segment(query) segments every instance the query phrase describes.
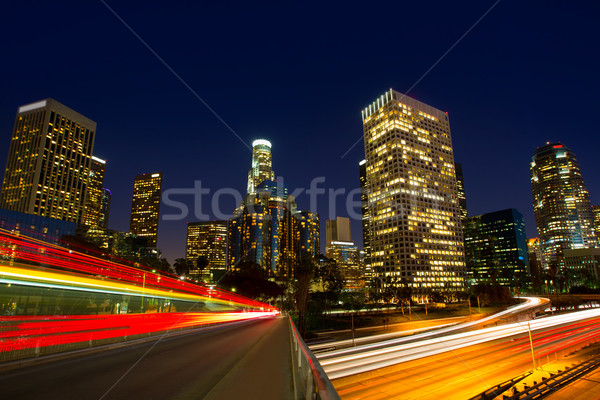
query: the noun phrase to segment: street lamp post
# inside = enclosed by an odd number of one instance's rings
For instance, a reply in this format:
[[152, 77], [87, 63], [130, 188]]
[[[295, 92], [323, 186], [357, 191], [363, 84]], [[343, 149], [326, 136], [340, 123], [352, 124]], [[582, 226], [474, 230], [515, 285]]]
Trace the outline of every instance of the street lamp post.
[[528, 320], [528, 331], [530, 343], [531, 351], [533, 366], [533, 370], [537, 369], [536, 368], [536, 364], [535, 360], [533, 343], [532, 339], [530, 323]]

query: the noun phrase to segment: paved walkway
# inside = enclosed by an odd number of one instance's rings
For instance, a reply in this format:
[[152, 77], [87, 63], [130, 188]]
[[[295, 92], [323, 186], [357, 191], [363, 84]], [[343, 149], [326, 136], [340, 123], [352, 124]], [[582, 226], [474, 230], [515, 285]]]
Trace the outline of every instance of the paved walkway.
[[[294, 399], [289, 326], [288, 318], [281, 316], [243, 357], [236, 364], [207, 395], [204, 399], [208, 400], [223, 399], [238, 399], [259, 398], [263, 400]], [[249, 396], [251, 394], [259, 394], [259, 397]]]

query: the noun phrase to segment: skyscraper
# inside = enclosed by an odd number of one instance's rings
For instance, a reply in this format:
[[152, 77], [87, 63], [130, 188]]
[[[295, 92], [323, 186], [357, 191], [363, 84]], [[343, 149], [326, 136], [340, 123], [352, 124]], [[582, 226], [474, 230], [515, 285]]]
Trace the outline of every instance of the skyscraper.
[[363, 256], [365, 280], [370, 280], [372, 274], [371, 255], [371, 235], [369, 223], [370, 221], [370, 210], [368, 206], [367, 174], [366, 171], [366, 158], [359, 163], [359, 169], [361, 193], [361, 206], [363, 245]]
[[320, 254], [320, 222], [318, 214], [307, 211], [300, 211], [293, 215], [293, 222], [295, 226], [295, 229], [298, 233], [299, 246], [298, 250], [299, 258], [301, 259], [305, 257], [312, 257], [317, 258]]
[[47, 99], [19, 107], [16, 118], [0, 197], [0, 208], [64, 220], [79, 223], [83, 222], [87, 189], [89, 182], [96, 127], [95, 122], [52, 99]]
[[371, 236], [371, 263], [373, 268], [374, 284], [383, 285], [394, 282], [401, 286], [411, 287], [415, 295], [426, 295], [429, 290], [456, 290], [464, 287], [464, 246], [448, 114], [391, 89], [362, 111], [366, 165], [366, 185], [368, 193], [369, 225]]
[[110, 212], [110, 207], [112, 198], [112, 194], [110, 190], [106, 188], [102, 188], [102, 201], [100, 227], [104, 229], [108, 229], [109, 216]]
[[326, 220], [326, 245], [328, 245], [333, 241], [340, 241], [351, 242], [351, 227], [349, 218], [343, 217], [338, 217], [334, 220]]
[[84, 225], [95, 227], [104, 227], [104, 216], [102, 212], [104, 195], [103, 190], [105, 171], [106, 161], [92, 155], [92, 160], [89, 181], [87, 188], [87, 192], [83, 222]]
[[143, 174], [135, 177], [131, 212], [130, 227], [130, 233], [147, 238], [149, 247], [157, 247], [157, 238], [161, 197], [162, 173], [154, 173], [152, 174]]
[[272, 165], [271, 144], [268, 140], [258, 139], [252, 143], [253, 148], [252, 153], [252, 165], [248, 175], [247, 194], [255, 193], [256, 187], [265, 180], [274, 181], [274, 173], [272, 170]]
[[471, 284], [494, 282], [505, 285], [518, 286], [525, 282], [529, 269], [528, 248], [525, 233], [524, 217], [515, 209], [507, 209], [475, 216], [467, 217], [464, 221], [464, 229], [467, 275]]
[[203, 257], [208, 261], [208, 265], [207, 269], [213, 274], [222, 275], [225, 273], [227, 266], [227, 221], [204, 221], [202, 222], [191, 222], [187, 224], [186, 259], [195, 265], [199, 257]]
[[275, 175], [271, 169], [271, 144], [266, 140], [260, 139], [253, 142], [252, 168], [249, 173], [248, 186], [248, 193], [242, 203], [236, 209], [233, 216], [229, 221], [229, 232], [228, 269], [236, 269], [241, 262], [251, 262], [262, 266], [271, 276], [280, 279], [287, 279], [293, 275], [293, 267], [296, 261], [305, 256], [314, 256], [319, 250], [319, 222], [317, 214], [297, 210], [294, 197], [288, 195], [287, 187], [271, 178]]
[[460, 211], [462, 219], [466, 218], [468, 213], [467, 210], [466, 192], [465, 191], [463, 174], [462, 165], [459, 163], [455, 162], [455, 166], [457, 186], [459, 203]]
[[573, 152], [561, 143], [549, 143], [535, 150], [530, 166], [534, 213], [542, 252], [542, 270], [550, 267], [552, 263], [560, 263], [565, 249], [590, 248], [598, 248], [598, 238], [595, 232], [593, 212], [578, 162]]

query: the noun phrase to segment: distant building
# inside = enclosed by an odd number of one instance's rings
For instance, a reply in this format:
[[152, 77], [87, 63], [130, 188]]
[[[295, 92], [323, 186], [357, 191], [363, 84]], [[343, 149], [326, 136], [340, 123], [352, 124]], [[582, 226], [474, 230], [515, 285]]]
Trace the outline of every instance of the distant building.
[[320, 222], [318, 214], [307, 211], [299, 211], [293, 215], [294, 220], [291, 222], [296, 226], [294, 230], [298, 232], [299, 238], [299, 246], [298, 250], [299, 254], [299, 259], [306, 257], [318, 258], [320, 254]]
[[425, 298], [431, 290], [454, 291], [463, 289], [465, 265], [462, 229], [450, 128], [448, 114], [403, 94], [390, 89], [362, 111], [365, 150], [366, 186], [368, 195], [370, 246], [370, 260], [375, 286], [384, 287], [390, 284], [411, 288], [415, 297]]
[[600, 205], [593, 205], [592, 208], [593, 215], [594, 221], [594, 225], [596, 229], [596, 234], [598, 238], [599, 236], [599, 243], [600, 241]]
[[154, 173], [140, 175], [135, 177], [131, 212], [130, 229], [130, 233], [142, 237], [147, 238], [149, 247], [157, 247], [157, 240], [161, 195], [162, 177], [162, 173]]
[[567, 289], [574, 286], [585, 286], [591, 288], [598, 288], [600, 285], [600, 248], [584, 248], [582, 249], [568, 249], [564, 250], [564, 260], [565, 274], [563, 274], [566, 282], [561, 282]]
[[349, 218], [342, 217], [338, 217], [334, 220], [326, 220], [326, 245], [333, 241], [351, 241], [351, 226]]
[[104, 194], [103, 190], [105, 173], [106, 161], [92, 155], [91, 171], [87, 188], [87, 193], [85, 205], [85, 210], [83, 220], [84, 225], [96, 227], [104, 227], [104, 219], [103, 208]]
[[95, 122], [52, 99], [47, 99], [19, 107], [16, 118], [5, 171], [2, 189], [0, 193], [0, 208], [30, 214], [78, 223], [83, 223], [87, 190], [89, 184], [96, 126]]
[[529, 268], [530, 273], [532, 282], [536, 288], [540, 288], [542, 271], [541, 266], [541, 261], [542, 255], [539, 240], [539, 238], [528, 238], [527, 241]]
[[[217, 280], [224, 274], [227, 269], [227, 221], [205, 221], [201, 222], [188, 222], [187, 227], [186, 258], [189, 262], [193, 263], [196, 268], [190, 271], [190, 275], [212, 275], [208, 278], [212, 280]], [[203, 272], [199, 270], [197, 263], [199, 256], [207, 260], [208, 265]]]
[[109, 218], [111, 201], [112, 199], [112, 194], [110, 190], [106, 188], [103, 188], [102, 193], [102, 202], [100, 218], [100, 224], [99, 224], [101, 228], [108, 229]]
[[465, 249], [467, 268], [467, 274], [470, 284], [495, 282], [504, 285], [521, 286], [526, 282], [529, 271], [529, 261], [523, 216], [516, 209], [508, 209], [466, 218], [464, 223]]
[[252, 161], [252, 165], [248, 175], [248, 181], [247, 190], [248, 194], [252, 194], [256, 192], [256, 187], [261, 183], [267, 180], [274, 181], [274, 173], [272, 170], [272, 165], [271, 144], [268, 140], [260, 139], [254, 141], [252, 144], [253, 148]]
[[272, 278], [287, 279], [293, 276], [293, 268], [301, 257], [318, 255], [319, 238], [318, 215], [297, 210], [293, 196], [288, 196], [287, 186], [273, 180], [274, 173], [271, 169], [271, 143], [263, 139], [253, 141], [252, 167], [248, 175], [248, 192], [242, 203], [238, 206], [229, 222], [228, 269], [236, 270], [241, 262], [253, 262], [263, 267]]
[[363, 244], [363, 252], [364, 250], [363, 261], [365, 278], [368, 282], [371, 278], [372, 273], [371, 254], [371, 236], [372, 236], [369, 225], [370, 221], [370, 210], [368, 206], [367, 174], [366, 171], [366, 158], [359, 163], [359, 169], [361, 193], [361, 214], [362, 218], [361, 222], [362, 226]]
[[561, 143], [550, 143], [536, 149], [530, 163], [533, 205], [542, 254], [542, 269], [548, 269], [552, 263], [561, 264], [564, 251], [568, 249], [589, 248], [597, 248], [599, 243], [594, 224], [594, 218], [588, 192], [585, 186], [579, 165], [574, 153]]
[[346, 242], [333, 240], [326, 247], [326, 257], [335, 260], [344, 278], [344, 286], [345, 290], [359, 290], [365, 287], [365, 278], [363, 265], [360, 259], [360, 252], [357, 246], [351, 241]]
[[456, 179], [457, 185], [459, 206], [460, 208], [460, 212], [462, 219], [466, 218], [468, 214], [467, 209], [466, 193], [465, 190], [463, 172], [461, 163], [455, 162]]
[[108, 254], [114, 256], [124, 259], [133, 260], [139, 260], [145, 258], [160, 258], [161, 254], [159, 250], [155, 247], [149, 247], [147, 238], [138, 236], [134, 234], [109, 229], [94, 227], [90, 227], [84, 235], [85, 239], [97, 246]]
[[77, 232], [77, 223], [30, 214], [10, 210], [0, 209], [0, 228], [7, 230], [13, 233], [26, 236], [49, 243], [60, 245], [61, 239], [65, 236], [74, 236]]

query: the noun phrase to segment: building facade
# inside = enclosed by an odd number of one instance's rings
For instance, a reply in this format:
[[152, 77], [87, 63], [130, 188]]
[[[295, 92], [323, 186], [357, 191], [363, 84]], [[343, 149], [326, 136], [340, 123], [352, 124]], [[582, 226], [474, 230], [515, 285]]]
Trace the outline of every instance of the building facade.
[[160, 207], [162, 180], [162, 173], [154, 173], [152, 174], [143, 174], [135, 177], [131, 211], [130, 228], [130, 233], [148, 239], [148, 247], [157, 247], [157, 239]]
[[110, 212], [110, 208], [112, 197], [112, 193], [108, 188], [103, 188], [102, 193], [102, 200], [100, 227], [106, 229], [108, 229], [109, 216]]
[[562, 289], [568, 289], [574, 286], [584, 286], [590, 288], [596, 288], [600, 287], [600, 248], [582, 248], [580, 249], [566, 249], [564, 252], [564, 262], [565, 272], [561, 277], [565, 280], [556, 284], [563, 286]]
[[95, 122], [52, 99], [47, 99], [19, 107], [14, 126], [0, 198], [0, 208], [30, 214], [82, 224], [85, 212], [85, 204], [90, 177], [96, 126]]
[[427, 294], [430, 290], [461, 290], [464, 286], [464, 272], [465, 268], [464, 247], [451, 136], [448, 114], [391, 89], [362, 111], [366, 165], [366, 185], [368, 197], [371, 262], [374, 284], [384, 286], [390, 283], [410, 287], [415, 295]]
[[293, 265], [303, 257], [318, 255], [320, 243], [318, 214], [297, 210], [294, 197], [288, 195], [287, 186], [271, 179], [275, 175], [271, 169], [271, 143], [261, 139], [253, 142], [252, 167], [249, 174], [248, 185], [248, 193], [229, 221], [228, 269], [236, 269], [241, 262], [252, 262], [261, 266], [273, 277], [280, 279], [288, 279], [293, 276]]
[[523, 215], [514, 209], [503, 210], [465, 218], [464, 226], [465, 248], [468, 281], [472, 285], [483, 283], [496, 283], [516, 287], [523, 287], [528, 280], [529, 270], [529, 257]]
[[211, 275], [211, 280], [216, 277], [219, 278], [223, 275], [227, 269], [227, 221], [204, 221], [200, 222], [191, 222], [187, 224], [186, 259], [196, 266], [195, 270], [190, 271], [191, 275], [202, 273], [198, 269], [197, 261], [201, 257], [205, 259], [209, 264], [206, 268]]
[[368, 194], [367, 183], [366, 162], [366, 158], [359, 163], [359, 171], [361, 194], [361, 221], [363, 241], [363, 253], [362, 262], [363, 260], [365, 279], [369, 282], [371, 279], [372, 274], [371, 253], [371, 244], [370, 217], [370, 210], [368, 206]]
[[335, 241], [351, 241], [351, 226], [349, 218], [343, 217], [338, 217], [334, 220], [326, 220], [326, 243], [328, 246], [330, 242]]
[[92, 155], [91, 169], [87, 191], [83, 221], [84, 225], [95, 227], [104, 227], [103, 200], [104, 202], [104, 182], [106, 161]]
[[574, 153], [561, 143], [550, 143], [535, 150], [530, 166], [534, 213], [542, 252], [542, 269], [548, 269], [554, 264], [558, 265], [562, 264], [562, 257], [566, 249], [589, 248], [597, 248], [598, 244], [591, 205], [578, 162]]
[[10, 210], [0, 209], [0, 228], [7, 230], [13, 233], [22, 235], [49, 243], [58, 245], [62, 245], [61, 239], [65, 236], [74, 236], [77, 232], [77, 224], [74, 222], [65, 221], [53, 218], [44, 217], [37, 215], [24, 213]]
[[462, 219], [466, 218], [468, 214], [467, 209], [467, 203], [462, 166], [460, 163], [455, 162], [455, 167], [457, 186], [457, 191], [459, 203], [461, 217]]
[[256, 187], [261, 183], [267, 180], [274, 181], [275, 177], [272, 168], [272, 163], [271, 144], [268, 140], [258, 139], [252, 143], [253, 150], [252, 151], [252, 165], [248, 175], [247, 193], [251, 194], [255, 193]]

